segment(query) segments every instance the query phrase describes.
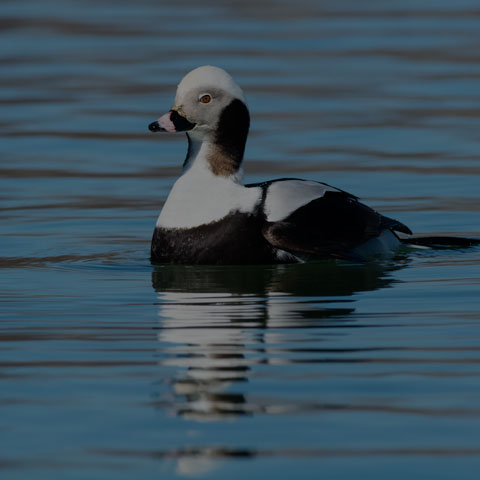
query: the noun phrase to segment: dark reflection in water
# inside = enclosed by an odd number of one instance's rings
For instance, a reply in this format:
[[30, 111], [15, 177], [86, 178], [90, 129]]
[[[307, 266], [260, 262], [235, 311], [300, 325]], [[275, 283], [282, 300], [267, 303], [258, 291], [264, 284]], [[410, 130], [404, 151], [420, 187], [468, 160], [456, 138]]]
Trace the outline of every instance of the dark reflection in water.
[[379, 263], [361, 264], [354, 264], [331, 262], [311, 262], [311, 263], [288, 265], [246, 266], [228, 266], [230, 267], [167, 265], [157, 266], [152, 274], [152, 283], [155, 290], [160, 293], [165, 292], [179, 292], [209, 294], [252, 295], [262, 296], [274, 293], [282, 293], [288, 295], [319, 296], [350, 296], [355, 293], [363, 291], [375, 290], [386, 286], [392, 281], [387, 273], [401, 267], [397, 265], [390, 265], [386, 266]]
[[[389, 273], [393, 268], [378, 264], [356, 265], [326, 262], [296, 265], [219, 267], [213, 266], [178, 266], [168, 265], [156, 267], [152, 275], [153, 287], [158, 294], [160, 323], [158, 337], [160, 342], [174, 345], [173, 354], [163, 363], [179, 368], [169, 380], [175, 397], [170, 401], [179, 415], [200, 420], [209, 420], [269, 411], [269, 404], [261, 405], [250, 402], [243, 392], [241, 383], [248, 382], [252, 364], [292, 364], [303, 361], [288, 357], [296, 353], [321, 354], [330, 350], [316, 347], [314, 350], [302, 347], [302, 341], [293, 343], [290, 347], [278, 349], [279, 342], [289, 342], [289, 329], [314, 328], [347, 325], [353, 327], [347, 316], [355, 310], [354, 295], [359, 292], [376, 290], [387, 287], [393, 281]], [[160, 397], [157, 403], [164, 408], [166, 402]], [[293, 408], [302, 410], [302, 404]]]

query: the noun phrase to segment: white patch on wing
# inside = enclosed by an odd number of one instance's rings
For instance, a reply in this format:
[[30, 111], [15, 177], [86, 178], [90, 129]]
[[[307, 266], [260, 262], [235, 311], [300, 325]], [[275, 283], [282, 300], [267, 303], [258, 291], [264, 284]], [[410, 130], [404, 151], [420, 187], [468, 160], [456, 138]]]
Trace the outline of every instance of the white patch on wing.
[[296, 210], [315, 199], [323, 196], [328, 191], [339, 191], [339, 190], [321, 183], [313, 181], [301, 180], [287, 180], [273, 183], [269, 186], [265, 203], [265, 211], [268, 222], [273, 222], [283, 220]]
[[237, 211], [246, 213], [254, 211], [256, 205], [261, 199], [261, 187], [251, 188], [246, 188], [232, 177], [218, 177], [212, 173], [203, 158], [197, 158], [190, 168], [176, 181], [170, 193], [157, 221], [157, 227], [170, 228], [191, 228], [222, 219], [231, 212]]

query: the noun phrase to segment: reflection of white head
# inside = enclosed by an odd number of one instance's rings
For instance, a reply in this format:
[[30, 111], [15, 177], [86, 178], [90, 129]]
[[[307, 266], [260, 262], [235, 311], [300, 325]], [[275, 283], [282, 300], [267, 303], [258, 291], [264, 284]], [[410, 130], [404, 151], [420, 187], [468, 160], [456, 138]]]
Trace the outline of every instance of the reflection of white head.
[[181, 476], [190, 477], [199, 477], [211, 472], [219, 468], [221, 461], [216, 455], [209, 455], [208, 450], [199, 455], [187, 455], [179, 457], [177, 464], [176, 473]]
[[[379, 274], [385, 273], [382, 268], [360, 268], [356, 266], [347, 269], [333, 264], [329, 267], [305, 264], [288, 266], [282, 265], [251, 270], [247, 267], [210, 267], [164, 266], [154, 272], [153, 281], [159, 300], [159, 330], [158, 337], [164, 357], [162, 365], [173, 367], [173, 372], [168, 379], [176, 396], [173, 405], [177, 413], [200, 421], [224, 419], [240, 415], [280, 407], [262, 404], [246, 396], [240, 382], [247, 380], [252, 374], [251, 370], [258, 364], [292, 364], [292, 355], [285, 355], [296, 340], [295, 329], [313, 325], [320, 320], [323, 326], [329, 317], [344, 316], [353, 311], [351, 294], [358, 290], [372, 290], [389, 282]], [[319, 270], [324, 276], [313, 277]]]

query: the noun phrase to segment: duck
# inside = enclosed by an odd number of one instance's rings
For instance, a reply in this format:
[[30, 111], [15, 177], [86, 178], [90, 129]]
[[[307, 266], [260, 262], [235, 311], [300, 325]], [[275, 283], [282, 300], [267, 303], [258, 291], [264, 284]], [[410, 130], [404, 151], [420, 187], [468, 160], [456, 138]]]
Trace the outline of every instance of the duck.
[[374, 258], [390, 257], [405, 243], [428, 247], [434, 243], [445, 244], [445, 239], [438, 237], [425, 238], [416, 242], [408, 239], [413, 232], [402, 222], [383, 215], [360, 201], [358, 197], [326, 183], [296, 178], [280, 178], [252, 184], [243, 184], [243, 160], [250, 123], [250, 116], [244, 92], [228, 72], [218, 67], [207, 65], [196, 68], [185, 75], [178, 85], [173, 105], [170, 110], [148, 125], [150, 132], [186, 133], [188, 146], [180, 177], [176, 181], [170, 191], [156, 223], [151, 243], [151, 261], [157, 263], [222, 265], [298, 263], [314, 260], [332, 259], [364, 262]]

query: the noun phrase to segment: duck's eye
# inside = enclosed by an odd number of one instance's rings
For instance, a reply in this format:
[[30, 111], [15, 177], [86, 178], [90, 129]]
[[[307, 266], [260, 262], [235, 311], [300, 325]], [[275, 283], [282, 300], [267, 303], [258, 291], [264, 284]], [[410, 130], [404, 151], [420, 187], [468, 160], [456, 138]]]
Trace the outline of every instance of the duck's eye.
[[202, 94], [199, 98], [199, 100], [200, 102], [205, 104], [209, 103], [212, 99], [211, 95], [207, 94]]

